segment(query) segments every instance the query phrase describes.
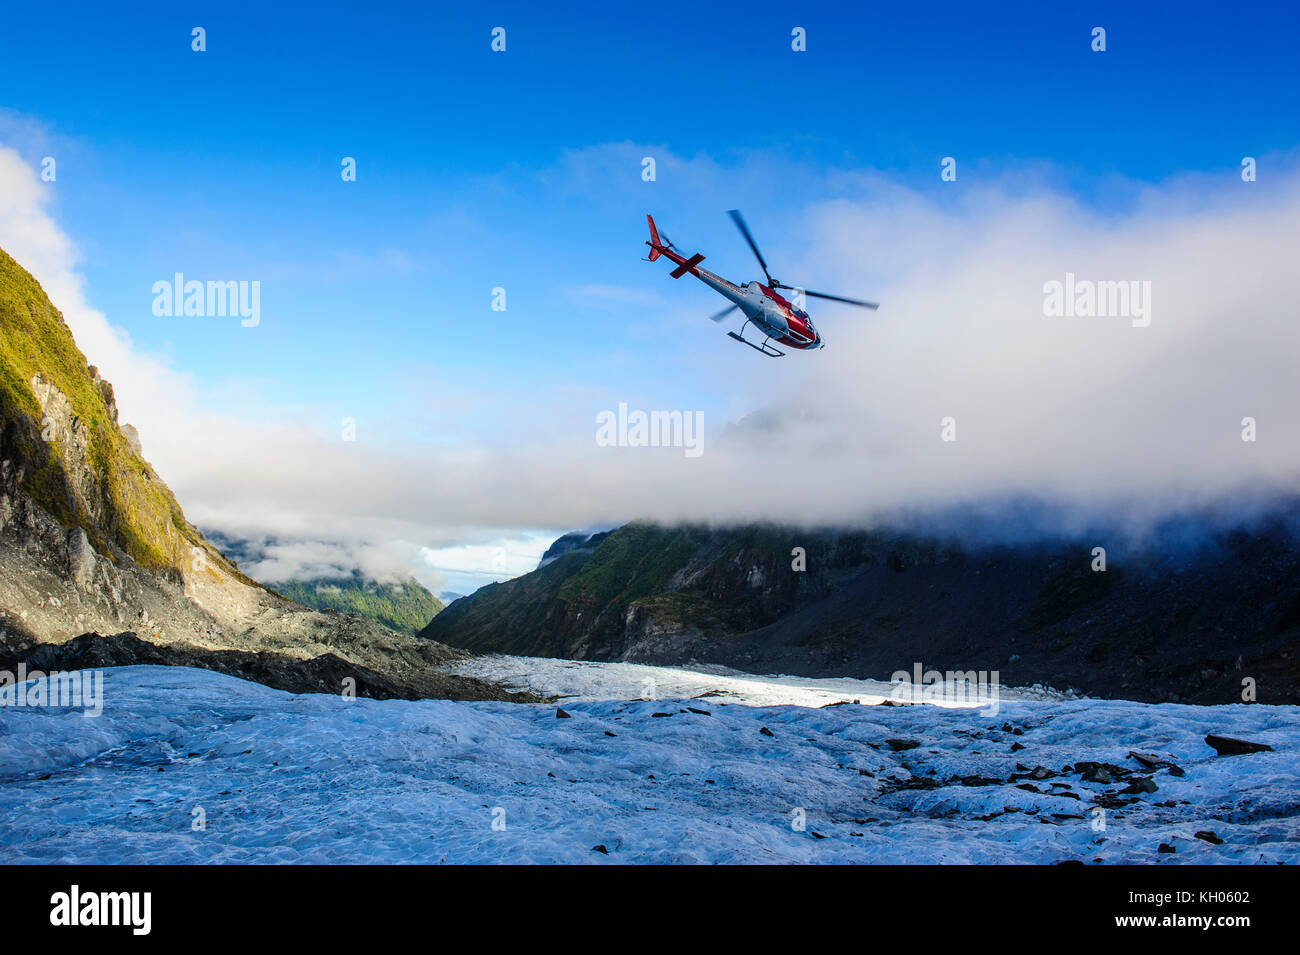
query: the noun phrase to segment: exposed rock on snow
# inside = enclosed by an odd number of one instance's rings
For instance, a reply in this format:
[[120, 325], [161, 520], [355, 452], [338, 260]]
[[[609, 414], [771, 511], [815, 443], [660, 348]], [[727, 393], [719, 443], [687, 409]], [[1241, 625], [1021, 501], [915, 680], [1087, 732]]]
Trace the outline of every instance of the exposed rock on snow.
[[428, 642], [422, 657], [414, 657], [406, 666], [395, 666], [386, 652], [376, 653], [376, 663], [385, 663], [384, 673], [328, 652], [304, 658], [288, 652], [205, 649], [179, 644], [160, 645], [137, 638], [135, 633], [125, 632], [108, 636], [85, 634], [61, 644], [38, 644], [21, 653], [7, 653], [0, 644], [0, 670], [16, 673], [21, 663], [30, 671], [52, 672], [137, 665], [190, 666], [213, 670], [294, 693], [352, 694], [373, 699], [452, 699], [538, 701], [534, 694], [514, 694], [497, 685], [473, 678], [448, 674], [438, 665], [456, 657], [454, 652]]
[[1221, 756], [1230, 755], [1241, 755], [1259, 752], [1271, 751], [1271, 747], [1267, 745], [1211, 734], [1205, 737], [1205, 742], [1216, 750], [1217, 754]]

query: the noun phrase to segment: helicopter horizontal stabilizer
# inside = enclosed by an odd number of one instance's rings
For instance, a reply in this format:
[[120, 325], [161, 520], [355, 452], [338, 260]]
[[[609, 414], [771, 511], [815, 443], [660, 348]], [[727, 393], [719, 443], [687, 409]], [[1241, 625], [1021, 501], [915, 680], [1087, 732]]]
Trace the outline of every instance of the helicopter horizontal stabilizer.
[[697, 253], [682, 263], [669, 274], [674, 278], [680, 278], [689, 272], [693, 272], [696, 266], [706, 258], [701, 254]]

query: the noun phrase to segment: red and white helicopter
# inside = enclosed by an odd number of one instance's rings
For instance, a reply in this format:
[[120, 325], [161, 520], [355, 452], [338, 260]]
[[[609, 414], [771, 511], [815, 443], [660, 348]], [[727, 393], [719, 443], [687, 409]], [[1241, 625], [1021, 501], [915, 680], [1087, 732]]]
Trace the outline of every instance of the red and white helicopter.
[[[824, 347], [824, 342], [807, 313], [779, 294], [776, 289], [788, 289], [804, 295], [874, 309], [879, 308], [877, 303], [799, 289], [773, 280], [762, 256], [740, 212], [732, 209], [729, 214], [745, 238], [763, 270], [768, 283], [750, 282], [739, 286], [698, 266], [706, 257], [697, 253], [688, 258], [680, 254], [665, 235], [662, 240], [652, 216], [647, 216], [650, 233], [648, 261], [654, 261], [663, 255], [678, 265], [670, 274], [676, 279], [690, 273], [733, 303], [710, 318], [717, 323], [738, 308], [747, 318], [739, 333], [732, 331], [728, 335], [770, 357], [782, 357], [785, 353], [774, 347], [771, 341], [800, 350]], [[761, 345], [744, 337], [745, 330], [751, 323], [765, 336]]]

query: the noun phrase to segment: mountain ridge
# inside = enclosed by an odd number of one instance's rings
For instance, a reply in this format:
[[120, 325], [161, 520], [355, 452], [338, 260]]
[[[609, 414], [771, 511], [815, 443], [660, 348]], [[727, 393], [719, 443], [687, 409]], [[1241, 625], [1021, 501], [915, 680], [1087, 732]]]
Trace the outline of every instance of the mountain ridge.
[[[1260, 701], [1300, 703], [1300, 550], [1290, 512], [1251, 531], [1223, 530], [1192, 549], [1118, 550], [1103, 573], [1094, 571], [1091, 546], [1075, 540], [1047, 540], [1031, 545], [982, 545], [900, 531], [803, 530], [764, 524], [729, 528], [631, 523], [610, 534], [590, 553], [570, 553], [520, 578], [483, 588], [434, 617], [420, 635], [475, 652], [675, 665], [720, 664], [748, 672], [886, 679], [919, 663], [926, 669], [998, 671], [1005, 685], [1044, 684], [1103, 696], [1212, 703], [1241, 702], [1244, 678], [1255, 680]], [[806, 571], [795, 570], [794, 548], [804, 548]]]

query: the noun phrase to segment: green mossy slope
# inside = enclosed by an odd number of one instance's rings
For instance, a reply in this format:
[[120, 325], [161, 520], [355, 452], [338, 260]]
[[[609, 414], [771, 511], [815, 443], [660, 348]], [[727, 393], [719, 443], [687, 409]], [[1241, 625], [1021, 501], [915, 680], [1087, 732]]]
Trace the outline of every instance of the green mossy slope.
[[[246, 581], [185, 519], [177, 500], [144, 459], [135, 452], [116, 424], [111, 385], [96, 377], [61, 316], [32, 275], [0, 249], [0, 453], [22, 467], [21, 488], [66, 527], [81, 526], [97, 551], [112, 558], [119, 549], [147, 568], [160, 571], [179, 571], [196, 545], [206, 551], [205, 559], [219, 563], [226, 571]], [[38, 374], [67, 397], [76, 420], [86, 428], [88, 443], [84, 466], [91, 474], [72, 476], [65, 449], [55, 440], [42, 439], [42, 411], [31, 383]]]

